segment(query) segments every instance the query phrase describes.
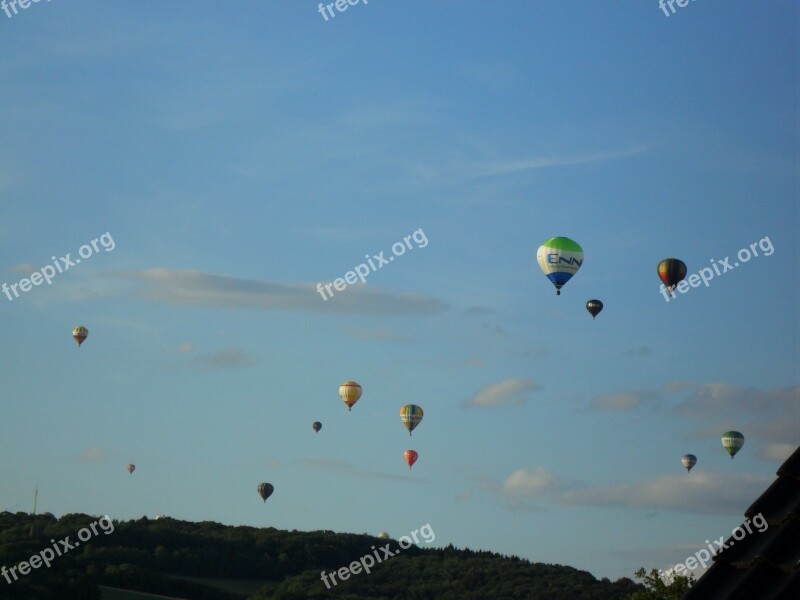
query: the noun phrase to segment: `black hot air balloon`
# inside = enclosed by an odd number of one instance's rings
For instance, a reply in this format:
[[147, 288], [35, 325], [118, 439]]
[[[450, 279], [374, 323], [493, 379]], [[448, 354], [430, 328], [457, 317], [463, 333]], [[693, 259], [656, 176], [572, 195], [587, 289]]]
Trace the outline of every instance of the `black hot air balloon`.
[[687, 454], [682, 456], [681, 461], [683, 465], [687, 470], [689, 473], [693, 467], [697, 462], [697, 457], [692, 454]]
[[672, 292], [679, 282], [685, 278], [687, 271], [686, 265], [681, 260], [673, 258], [669, 258], [661, 261], [658, 265], [657, 271], [660, 278], [669, 292]]
[[315, 432], [319, 432], [322, 427], [322, 426], [321, 422], [315, 421], [312, 425], [312, 427]]
[[259, 485], [257, 489], [259, 494], [265, 502], [270, 497], [274, 490], [274, 486], [269, 483], [264, 482]]
[[602, 311], [603, 307], [603, 303], [599, 300], [595, 299], [590, 299], [592, 300], [587, 301], [586, 306], [588, 312], [592, 315], [593, 319]]

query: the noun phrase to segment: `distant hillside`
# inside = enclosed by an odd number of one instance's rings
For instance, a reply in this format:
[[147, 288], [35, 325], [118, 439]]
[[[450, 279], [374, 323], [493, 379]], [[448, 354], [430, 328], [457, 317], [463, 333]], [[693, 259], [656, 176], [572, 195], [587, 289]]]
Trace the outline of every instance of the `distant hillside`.
[[[451, 546], [441, 549], [410, 547], [400, 551], [397, 540], [383, 540], [372, 536], [321, 531], [306, 532], [224, 526], [210, 521], [197, 523], [168, 519], [107, 522], [82, 514], [70, 514], [57, 519], [53, 516], [2, 512], [0, 522], [0, 599], [41, 600], [94, 600], [148, 597], [120, 590], [128, 590], [191, 600], [339, 599], [524, 599], [583, 600], [626, 599], [641, 587], [625, 577], [615, 582], [595, 579], [590, 573], [569, 567], [536, 563], [483, 551], [460, 550]], [[34, 569], [19, 564], [29, 560]], [[328, 587], [320, 577], [326, 571]], [[52, 565], [39, 564], [45, 557]]]

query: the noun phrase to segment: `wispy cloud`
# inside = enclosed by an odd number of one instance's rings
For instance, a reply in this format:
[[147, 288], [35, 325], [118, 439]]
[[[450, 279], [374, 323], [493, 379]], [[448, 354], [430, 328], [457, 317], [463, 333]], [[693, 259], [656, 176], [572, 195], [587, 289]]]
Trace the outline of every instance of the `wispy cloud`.
[[363, 470], [357, 468], [348, 462], [336, 459], [318, 458], [304, 458], [299, 461], [305, 465], [330, 471], [334, 471], [353, 476], [371, 479], [385, 479], [399, 481], [423, 481], [417, 477], [389, 474], [377, 471]]
[[240, 368], [253, 366], [261, 362], [255, 356], [241, 351], [235, 348], [228, 348], [214, 353], [198, 355], [191, 360], [190, 365], [199, 368], [204, 371], [208, 371], [220, 369]]
[[637, 155], [646, 151], [648, 147], [640, 144], [629, 149], [582, 154], [539, 156], [534, 156], [482, 164], [474, 167], [474, 172], [479, 176], [486, 177], [557, 167], [594, 164]]
[[786, 457], [787, 448], [796, 448], [800, 443], [800, 385], [769, 390], [741, 387], [724, 383], [697, 383], [689, 381], [676, 381], [664, 384], [659, 390], [636, 391], [595, 395], [584, 410], [619, 411], [631, 411], [647, 407], [660, 409], [665, 407], [669, 397], [669, 412], [683, 420], [700, 424], [686, 436], [696, 440], [719, 436], [722, 432], [732, 429], [746, 432], [747, 438], [768, 444], [758, 453], [763, 459], [778, 460]]
[[772, 445], [785, 444], [797, 447], [800, 443], [800, 386], [763, 390], [735, 386], [723, 383], [701, 384], [684, 382], [679, 385], [675, 384], [667, 387], [689, 393], [673, 410], [676, 415], [693, 421], [701, 421], [705, 424], [693, 433], [695, 438], [718, 434], [729, 429], [746, 430], [748, 437], [758, 438]]
[[599, 487], [567, 490], [561, 494], [559, 500], [565, 503], [589, 506], [608, 506], [615, 505], [636, 508], [658, 509], [705, 514], [717, 514], [722, 513], [739, 515], [773, 482], [772, 478], [744, 473], [705, 473], [699, 472], [690, 474], [682, 473], [670, 474], [629, 484], [603, 488]]
[[776, 444], [768, 444], [761, 453], [761, 457], [767, 460], [770, 460], [784, 462], [798, 447], [798, 445], [786, 443], [780, 443]]
[[143, 295], [148, 300], [176, 306], [206, 306], [230, 308], [248, 308], [260, 310], [286, 310], [337, 313], [383, 315], [402, 314], [438, 314], [449, 308], [445, 303], [430, 297], [411, 293], [400, 293], [383, 290], [360, 284], [351, 286], [346, 290], [325, 301], [316, 290], [316, 284], [286, 284], [260, 280], [245, 279], [193, 270], [178, 270], [163, 268], [153, 268], [140, 271], [115, 273], [110, 276], [144, 283]]
[[509, 378], [499, 383], [490, 385], [482, 389], [470, 399], [463, 403], [463, 407], [492, 408], [508, 405], [518, 405], [524, 403], [524, 398], [523, 393], [534, 391], [541, 389], [533, 380], [527, 379], [517, 379]]
[[467, 502], [472, 499], [473, 493], [468, 491], [462, 491], [455, 495], [453, 499], [455, 503], [462, 503]]
[[764, 391], [753, 388], [746, 388], [723, 383], [714, 383], [710, 384], [684, 384], [684, 389], [690, 390], [690, 395], [675, 408], [676, 414], [693, 417], [716, 415], [722, 410], [734, 410], [749, 413], [753, 412], [768, 411], [775, 413], [782, 413], [786, 410], [800, 405], [800, 386], [795, 386]]
[[40, 269], [41, 265], [37, 267], [30, 263], [20, 263], [10, 268], [9, 271], [17, 273], [23, 273], [30, 274]]
[[416, 343], [418, 340], [403, 336], [387, 328], [380, 327], [375, 329], [355, 328], [349, 328], [344, 331], [346, 336], [356, 339], [369, 340], [392, 341]]
[[763, 491], [772, 482], [771, 478], [744, 473], [732, 474], [713, 473], [669, 474], [628, 484], [606, 487], [588, 486], [578, 481], [567, 484], [553, 473], [542, 467], [531, 469], [521, 469], [512, 473], [500, 486], [500, 495], [511, 509], [542, 507], [547, 504], [589, 506], [616, 506], [652, 510], [667, 510], [705, 514], [727, 514], [740, 515]]
[[440, 368], [473, 369], [482, 369], [486, 367], [486, 363], [482, 358], [475, 357], [458, 360], [442, 360], [432, 361], [430, 365]]
[[92, 447], [85, 450], [80, 456], [80, 461], [85, 462], [99, 462], [104, 460], [106, 456], [105, 450], [96, 447]]
[[562, 489], [563, 485], [560, 481], [553, 473], [542, 467], [537, 467], [534, 469], [520, 469], [511, 474], [503, 483], [502, 489], [504, 494], [514, 496], [524, 496], [539, 497], [548, 496]]
[[472, 306], [465, 311], [466, 316], [484, 316], [492, 314], [495, 311], [483, 306], [479, 306], [475, 305], [477, 306]]
[[587, 408], [591, 410], [618, 411], [623, 411], [632, 410], [647, 405], [655, 405], [660, 401], [660, 396], [653, 392], [633, 392], [595, 395], [590, 402]]
[[490, 145], [469, 139], [461, 140], [468, 150], [447, 153], [447, 149], [442, 149], [438, 156], [417, 164], [414, 168], [415, 179], [437, 188], [444, 188], [459, 183], [470, 183], [467, 194], [462, 193], [448, 201], [460, 204], [472, 204], [486, 202], [490, 197], [494, 203], [508, 194], [508, 179], [500, 176], [534, 172], [547, 169], [589, 165], [636, 156], [644, 153], [652, 147], [644, 144], [633, 145], [627, 148], [592, 152], [568, 152], [543, 156], [538, 155], [490, 160], [474, 157], [497, 156], [497, 151]]
[[[503, 500], [507, 507], [513, 510], [532, 511], [543, 510], [546, 504], [543, 500], [549, 499], [554, 501], [565, 488], [564, 483], [552, 472], [542, 467], [537, 467], [533, 469], [520, 469], [511, 474], [503, 483], [496, 487], [496, 492]], [[484, 481], [483, 488], [489, 488]]]
[[645, 346], [640, 346], [639, 348], [631, 349], [625, 352], [625, 356], [631, 356], [642, 357], [649, 356], [653, 354], [653, 350], [649, 347]]

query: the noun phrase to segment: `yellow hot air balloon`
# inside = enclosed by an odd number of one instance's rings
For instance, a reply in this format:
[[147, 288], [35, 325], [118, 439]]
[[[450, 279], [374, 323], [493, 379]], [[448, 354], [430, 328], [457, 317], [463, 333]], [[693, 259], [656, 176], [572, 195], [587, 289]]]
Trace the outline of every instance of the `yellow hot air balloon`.
[[347, 381], [340, 385], [339, 394], [344, 402], [348, 406], [348, 410], [351, 410], [352, 406], [358, 401], [362, 394], [362, 389], [361, 385], [354, 381]]
[[76, 343], [80, 346], [85, 340], [88, 336], [89, 332], [87, 328], [83, 326], [77, 326], [72, 330], [72, 335]]

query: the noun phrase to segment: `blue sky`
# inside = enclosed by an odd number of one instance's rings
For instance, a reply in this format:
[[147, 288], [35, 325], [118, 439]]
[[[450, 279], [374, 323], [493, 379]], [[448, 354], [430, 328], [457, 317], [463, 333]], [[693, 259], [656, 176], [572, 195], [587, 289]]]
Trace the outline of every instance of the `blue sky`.
[[[600, 577], [631, 576], [638, 566], [668, 568], [733, 529], [800, 440], [798, 401], [798, 7], [795, 2], [691, 2], [667, 18], [655, 2], [361, 2], [325, 21], [314, 2], [79, 3], [56, 0], [0, 15], [0, 140], [0, 283], [13, 284], [107, 233], [106, 243], [73, 267], [11, 300], [0, 294], [2, 389], [0, 396], [0, 510], [29, 510], [38, 485], [40, 511], [106, 514], [123, 519], [163, 513], [179, 518], [292, 529], [404, 534], [430, 522], [438, 545], [455, 544], [585, 569]], [[674, 255], [695, 273], [754, 244], [760, 254], [667, 303], [660, 294], [656, 263]], [[586, 262], [558, 296], [535, 262], [538, 245], [559, 234], [582, 244]], [[316, 289], [415, 232], [420, 241], [357, 284], [323, 301]], [[399, 407], [408, 402], [422, 405], [426, 415], [411, 439], [399, 421]], [[746, 445], [732, 462], [723, 451], [719, 436], [729, 428], [744, 432]], [[349, 413], [336, 392], [348, 378], [362, 383], [363, 398]], [[89, 339], [78, 349], [69, 335], [78, 323], [89, 327]], [[277, 490], [265, 506], [255, 492], [261, 480]], [[592, 297], [606, 306], [594, 322], [583, 307]], [[408, 447], [421, 455], [410, 473], [401, 457]], [[690, 475], [679, 464], [687, 451], [699, 457]]]

